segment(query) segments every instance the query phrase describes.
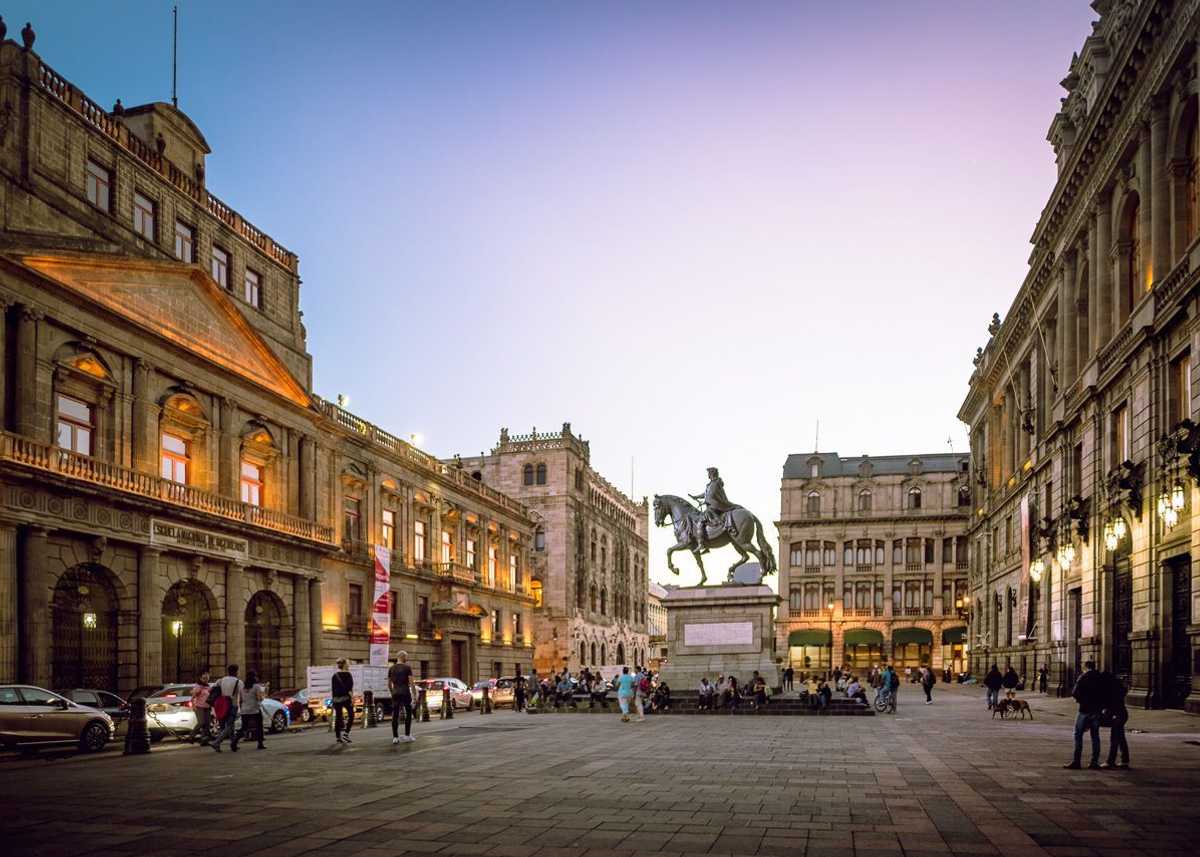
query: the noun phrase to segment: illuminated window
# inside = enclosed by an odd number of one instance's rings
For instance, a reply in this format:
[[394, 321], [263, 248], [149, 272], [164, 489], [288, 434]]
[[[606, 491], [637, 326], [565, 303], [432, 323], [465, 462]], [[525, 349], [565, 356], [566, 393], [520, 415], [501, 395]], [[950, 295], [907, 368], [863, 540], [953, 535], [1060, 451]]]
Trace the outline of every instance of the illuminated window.
[[395, 533], [395, 511], [386, 509], [382, 513], [382, 537], [383, 545], [389, 549], [394, 549]]
[[79, 400], [59, 394], [56, 398], [57, 420], [57, 446], [86, 456], [92, 454], [92, 440], [94, 432], [93, 410], [91, 406]]
[[487, 585], [492, 586], [496, 580], [497, 572], [497, 550], [495, 546], [489, 546], [487, 552], [488, 559], [487, 564]]
[[154, 203], [149, 199], [140, 193], [135, 193], [133, 199], [133, 222], [135, 232], [147, 239], [153, 241], [155, 237], [155, 220]]
[[466, 541], [466, 565], [473, 570], [476, 568], [476, 540], [468, 538]]
[[414, 524], [414, 561], [420, 563], [425, 560], [426, 550], [426, 529], [424, 521], [416, 521]]
[[517, 590], [518, 574], [518, 560], [516, 554], [510, 554], [509, 561], [509, 588], [512, 592]]
[[262, 506], [263, 478], [262, 467], [244, 459], [241, 463], [240, 489], [241, 501], [250, 505], [257, 506]]
[[514, 637], [518, 637], [522, 635], [521, 620], [521, 614], [516, 612], [512, 613], [512, 620]]
[[1169, 374], [1168, 428], [1172, 429], [1184, 419], [1190, 417], [1191, 410], [1190, 399], [1191, 394], [1190, 385], [1190, 362], [1189, 353], [1185, 352], [1170, 363]]
[[355, 496], [348, 495], [343, 497], [343, 539], [350, 540], [360, 540], [361, 511], [361, 499]]
[[212, 278], [223, 288], [228, 288], [228, 280], [229, 258], [228, 254], [220, 248], [214, 245], [212, 249], [211, 264], [211, 268]]
[[89, 201], [98, 208], [106, 212], [111, 211], [110, 205], [111, 193], [111, 175], [109, 170], [88, 159], [86, 167], [86, 194]]
[[161, 474], [163, 479], [186, 485], [188, 481], [189, 457], [189, 443], [181, 437], [168, 433], [163, 433], [161, 439], [162, 452], [161, 457]]
[[443, 530], [441, 534], [441, 562], [449, 564], [452, 560], [452, 550], [451, 535], [449, 531]]
[[192, 228], [176, 220], [175, 227], [175, 254], [178, 260], [191, 264], [194, 260], [194, 233]]
[[543, 587], [541, 581], [533, 580], [531, 587], [531, 593], [534, 599], [534, 607], [539, 608], [543, 606]]
[[256, 308], [260, 308], [261, 304], [261, 293], [260, 278], [258, 274], [250, 269], [246, 269], [245, 273], [244, 288], [244, 293], [245, 301]]
[[1110, 420], [1110, 469], [1129, 459], [1128, 438], [1128, 407], [1123, 404], [1111, 413]]

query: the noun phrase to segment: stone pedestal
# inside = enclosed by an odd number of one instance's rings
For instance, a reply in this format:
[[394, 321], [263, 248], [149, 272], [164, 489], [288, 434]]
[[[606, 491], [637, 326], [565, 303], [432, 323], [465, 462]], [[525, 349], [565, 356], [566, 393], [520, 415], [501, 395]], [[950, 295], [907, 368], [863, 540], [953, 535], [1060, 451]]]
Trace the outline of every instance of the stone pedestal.
[[773, 612], [782, 599], [765, 585], [725, 585], [671, 589], [663, 601], [667, 614], [667, 638], [668, 654], [659, 671], [675, 692], [694, 692], [702, 676], [714, 683], [719, 675], [734, 675], [741, 684], [749, 681], [756, 669], [770, 686], [778, 688], [782, 683], [774, 645]]

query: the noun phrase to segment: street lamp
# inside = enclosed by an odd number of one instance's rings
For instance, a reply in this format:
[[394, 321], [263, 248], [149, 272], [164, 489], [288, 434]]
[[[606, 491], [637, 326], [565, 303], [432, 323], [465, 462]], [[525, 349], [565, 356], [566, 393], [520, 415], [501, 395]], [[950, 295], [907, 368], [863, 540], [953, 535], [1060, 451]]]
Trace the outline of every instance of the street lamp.
[[832, 634], [833, 614], [835, 603], [831, 598], [827, 603], [827, 607], [829, 612], [829, 626], [830, 640], [829, 647], [830, 651], [829, 666], [830, 673], [833, 669], [833, 660], [832, 656], [833, 652], [833, 638]]

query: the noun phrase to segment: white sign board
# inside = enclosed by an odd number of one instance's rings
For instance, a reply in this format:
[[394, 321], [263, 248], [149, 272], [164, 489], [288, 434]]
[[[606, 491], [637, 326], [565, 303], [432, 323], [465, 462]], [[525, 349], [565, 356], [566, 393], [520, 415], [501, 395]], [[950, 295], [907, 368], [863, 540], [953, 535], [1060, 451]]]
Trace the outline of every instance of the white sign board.
[[723, 645], [740, 646], [753, 644], [753, 623], [749, 621], [741, 622], [705, 623], [684, 624], [684, 647]]

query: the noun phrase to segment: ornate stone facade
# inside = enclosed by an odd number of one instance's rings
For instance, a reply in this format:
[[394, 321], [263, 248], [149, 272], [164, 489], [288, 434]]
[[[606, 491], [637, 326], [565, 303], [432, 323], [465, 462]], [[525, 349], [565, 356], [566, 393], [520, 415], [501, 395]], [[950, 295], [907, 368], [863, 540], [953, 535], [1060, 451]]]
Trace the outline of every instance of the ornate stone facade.
[[781, 604], [776, 617], [777, 652], [798, 671], [845, 665], [859, 669], [889, 661], [900, 667], [926, 665], [958, 671], [964, 667], [965, 622], [960, 614], [967, 589], [968, 455], [945, 454], [842, 458], [835, 453], [791, 454], [784, 465], [781, 493], [779, 564]]
[[574, 435], [566, 422], [560, 432], [511, 435], [502, 428], [500, 439], [489, 455], [455, 460], [464, 471], [528, 505], [535, 520], [534, 584], [539, 606], [535, 613], [535, 665], [540, 672], [620, 665], [643, 665], [647, 656], [647, 593], [649, 583], [647, 557], [648, 504], [633, 501], [591, 468], [589, 443]]
[[1048, 133], [1058, 161], [1058, 180], [1033, 232], [1029, 270], [1003, 322], [995, 316], [958, 416], [970, 427], [973, 462], [971, 662], [975, 672], [1009, 661], [1030, 677], [1046, 664], [1052, 686], [1067, 693], [1085, 660], [1093, 659], [1131, 683], [1131, 704], [1200, 707], [1193, 665], [1200, 656], [1199, 595], [1191, 553], [1200, 535], [1194, 457], [1193, 357], [1200, 345], [1197, 309], [1198, 262], [1197, 47], [1200, 3], [1106, 0], [1092, 5], [1101, 14], [1062, 83], [1067, 93]]
[[[298, 258], [205, 190], [205, 138], [186, 116], [166, 103], [106, 112], [20, 44], [0, 41], [0, 314], [0, 682], [21, 680], [49, 687], [90, 686], [128, 692], [138, 685], [193, 680], [198, 672], [238, 661], [278, 687], [304, 684], [304, 666], [344, 655], [365, 660], [373, 583], [368, 544], [392, 543], [393, 650], [405, 647], [421, 672], [467, 678], [529, 667], [532, 661], [530, 560], [533, 524], [525, 507], [311, 393], [311, 361], [300, 316]], [[478, 557], [489, 549], [504, 563], [501, 576], [480, 568]]]

